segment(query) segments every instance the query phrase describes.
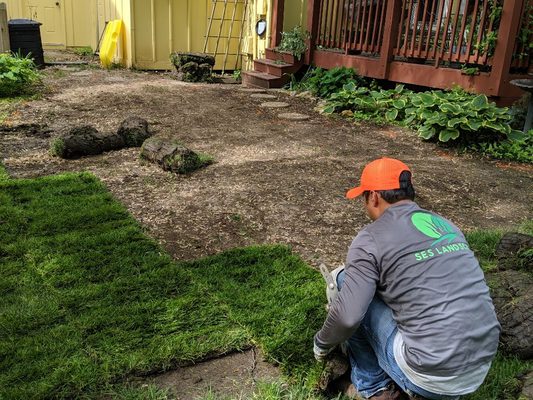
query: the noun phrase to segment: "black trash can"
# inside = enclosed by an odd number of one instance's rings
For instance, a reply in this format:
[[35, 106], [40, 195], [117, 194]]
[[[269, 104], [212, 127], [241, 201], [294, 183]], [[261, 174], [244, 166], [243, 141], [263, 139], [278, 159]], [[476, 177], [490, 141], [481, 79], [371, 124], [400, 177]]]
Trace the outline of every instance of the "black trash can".
[[45, 68], [44, 56], [40, 31], [40, 27], [41, 23], [33, 20], [23, 19], [16, 19], [8, 21], [8, 25], [11, 51], [17, 54], [19, 53], [23, 56], [30, 54], [30, 57], [34, 59], [36, 66], [40, 68]]

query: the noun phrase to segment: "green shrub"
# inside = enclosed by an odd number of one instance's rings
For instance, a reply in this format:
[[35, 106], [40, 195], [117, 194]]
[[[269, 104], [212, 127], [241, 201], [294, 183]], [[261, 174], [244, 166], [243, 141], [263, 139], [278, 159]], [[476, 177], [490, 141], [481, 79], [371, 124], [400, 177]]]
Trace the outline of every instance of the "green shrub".
[[13, 55], [2, 53], [0, 56], [0, 97], [6, 97], [23, 94], [31, 92], [35, 83], [40, 80], [40, 75], [37, 71], [34, 62], [28, 57], [24, 57], [17, 55]]
[[493, 158], [504, 160], [528, 163], [533, 163], [533, 130], [530, 130], [524, 138], [517, 140], [506, 140], [494, 142], [485, 142], [472, 146], [473, 149]]
[[410, 106], [404, 110], [407, 116], [404, 122], [415, 127], [422, 138], [429, 139], [436, 137], [442, 142], [459, 139], [466, 143], [475, 143], [488, 140], [516, 139], [522, 136], [521, 132], [512, 129], [510, 125], [512, 118], [507, 108], [499, 108], [493, 102], [489, 102], [487, 96], [470, 94], [460, 89], [455, 89], [451, 91], [434, 91], [412, 94], [409, 97]]
[[478, 95], [470, 94], [461, 89], [446, 91], [437, 90], [418, 93], [405, 89], [403, 85], [397, 85], [395, 89], [387, 90], [374, 90], [364, 87], [359, 87], [353, 82], [349, 82], [341, 90], [330, 97], [329, 103], [324, 109], [325, 114], [347, 110], [354, 111], [356, 117], [361, 117], [361, 113], [374, 119], [384, 118], [391, 122], [396, 121], [404, 125], [412, 127], [418, 131], [420, 137], [427, 140], [436, 138], [441, 142], [455, 141], [468, 144], [484, 142], [495, 142], [505, 140], [517, 140], [523, 138], [523, 134], [511, 128], [512, 117], [507, 108], [499, 108], [484, 95]]
[[307, 41], [309, 37], [309, 33], [302, 31], [301, 26], [297, 26], [291, 31], [281, 33], [282, 37], [281, 43], [277, 48], [278, 51], [286, 52], [290, 53], [298, 60], [300, 60], [302, 55], [307, 51]]
[[364, 85], [364, 79], [358, 76], [356, 71], [352, 68], [340, 67], [336, 67], [332, 69], [328, 70], [320, 68], [310, 68], [301, 81], [297, 83], [293, 89], [303, 91], [308, 91], [317, 96], [323, 98], [328, 98], [335, 93], [341, 90], [343, 86], [351, 82], [357, 85]]
[[357, 86], [355, 82], [351, 82], [343, 86], [342, 90], [331, 95], [329, 102], [324, 111], [326, 113], [340, 112], [346, 110], [354, 111], [356, 117], [366, 119], [370, 118], [375, 119], [385, 118], [390, 121], [401, 120], [405, 117], [405, 110], [409, 103], [409, 95], [413, 93], [402, 86], [404, 85], [397, 85], [395, 89], [389, 90], [373, 90], [367, 87], [361, 86]]

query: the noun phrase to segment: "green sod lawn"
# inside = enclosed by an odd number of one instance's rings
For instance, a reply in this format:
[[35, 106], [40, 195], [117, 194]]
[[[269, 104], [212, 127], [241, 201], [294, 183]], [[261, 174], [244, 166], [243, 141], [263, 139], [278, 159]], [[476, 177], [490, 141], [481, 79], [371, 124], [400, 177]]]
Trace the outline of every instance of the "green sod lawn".
[[[36, 179], [9, 180], [0, 165], [0, 399], [89, 398], [107, 397], [111, 393], [123, 398], [158, 398], [155, 388], [131, 389], [126, 382], [131, 377], [164, 370], [253, 345], [261, 347], [270, 360], [279, 364], [288, 377], [306, 380], [311, 387], [322, 367], [313, 360], [311, 339], [325, 317], [325, 294], [321, 276], [283, 246], [266, 246], [237, 249], [193, 262], [175, 262], [151, 239], [146, 236], [139, 225], [94, 176], [86, 173], [58, 175]], [[472, 399], [502, 399], [513, 383], [515, 374], [533, 366], [516, 360], [498, 357], [486, 385]], [[318, 397], [299, 385], [297, 397], [288, 387], [275, 385], [262, 389], [268, 399], [313, 399]], [[484, 257], [490, 262], [492, 243], [500, 234], [489, 233], [472, 237]]]

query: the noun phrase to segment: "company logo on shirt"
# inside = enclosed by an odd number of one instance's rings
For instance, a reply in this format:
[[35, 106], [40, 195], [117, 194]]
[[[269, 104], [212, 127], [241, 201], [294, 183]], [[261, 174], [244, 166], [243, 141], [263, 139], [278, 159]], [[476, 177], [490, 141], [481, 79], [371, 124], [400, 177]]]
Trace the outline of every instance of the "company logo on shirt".
[[428, 237], [435, 239], [432, 243], [430, 248], [414, 253], [415, 262], [421, 261], [448, 253], [452, 253], [462, 251], [470, 251], [467, 243], [450, 243], [457, 238], [458, 234], [454, 229], [447, 221], [440, 217], [432, 214], [419, 212], [414, 214], [411, 218], [411, 220], [415, 228]]
[[417, 212], [411, 218], [412, 223], [420, 232], [429, 237], [436, 239], [430, 246], [434, 246], [446, 240], [449, 245], [457, 236], [457, 234], [449, 223], [441, 217], [427, 213]]

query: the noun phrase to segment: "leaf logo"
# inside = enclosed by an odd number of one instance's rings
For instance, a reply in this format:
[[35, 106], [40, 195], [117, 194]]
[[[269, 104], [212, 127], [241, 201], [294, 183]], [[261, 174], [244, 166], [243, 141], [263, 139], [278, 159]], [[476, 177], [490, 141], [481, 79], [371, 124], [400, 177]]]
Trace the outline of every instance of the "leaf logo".
[[436, 239], [431, 245], [431, 247], [445, 240], [449, 243], [457, 237], [457, 234], [449, 223], [442, 218], [438, 216], [426, 213], [415, 213], [411, 218], [413, 225], [426, 236]]

